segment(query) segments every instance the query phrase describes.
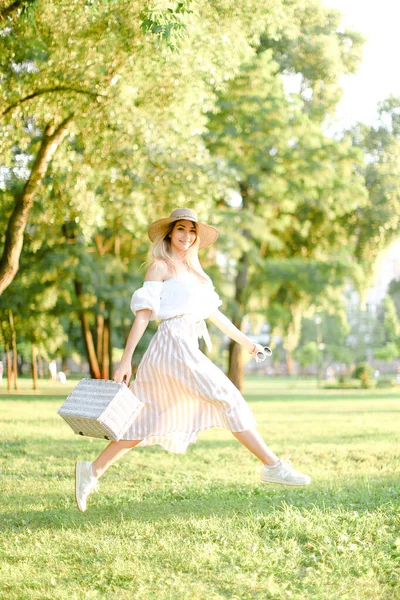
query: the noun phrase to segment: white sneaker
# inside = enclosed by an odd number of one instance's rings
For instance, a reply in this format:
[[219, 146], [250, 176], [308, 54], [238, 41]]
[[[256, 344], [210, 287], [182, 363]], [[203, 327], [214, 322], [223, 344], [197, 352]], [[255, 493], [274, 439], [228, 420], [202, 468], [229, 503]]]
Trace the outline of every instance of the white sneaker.
[[75, 496], [77, 505], [80, 511], [82, 512], [86, 511], [87, 505], [87, 499], [90, 493], [98, 490], [98, 479], [92, 476], [90, 472], [91, 462], [87, 462], [77, 461], [75, 468]]
[[311, 481], [311, 477], [297, 471], [290, 465], [282, 461], [279, 461], [276, 467], [272, 468], [263, 465], [261, 472], [261, 481], [296, 486], [308, 485]]

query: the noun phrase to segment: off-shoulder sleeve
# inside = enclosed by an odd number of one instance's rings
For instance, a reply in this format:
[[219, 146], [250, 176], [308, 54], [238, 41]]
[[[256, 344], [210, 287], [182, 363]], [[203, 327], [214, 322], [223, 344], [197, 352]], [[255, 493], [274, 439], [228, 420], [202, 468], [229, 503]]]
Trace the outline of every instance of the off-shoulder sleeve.
[[147, 281], [142, 285], [144, 286], [135, 291], [132, 297], [130, 307], [133, 313], [136, 314], [138, 310], [145, 309], [150, 309], [152, 312], [150, 320], [157, 320], [160, 307], [161, 296], [163, 285], [162, 281]]

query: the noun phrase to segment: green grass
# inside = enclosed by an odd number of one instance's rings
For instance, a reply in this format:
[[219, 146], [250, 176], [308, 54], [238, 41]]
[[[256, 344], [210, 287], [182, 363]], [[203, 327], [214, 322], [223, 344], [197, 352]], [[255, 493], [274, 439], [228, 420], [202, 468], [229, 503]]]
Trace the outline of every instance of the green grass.
[[331, 599], [398, 599], [400, 595], [399, 466], [400, 390], [317, 390], [314, 382], [268, 382], [261, 377], [247, 380], [246, 396], [258, 420], [260, 430], [271, 447], [284, 458], [290, 455], [295, 466], [313, 476], [313, 483], [304, 489], [262, 484], [258, 478], [258, 463], [226, 430], [209, 430], [201, 435], [197, 444], [182, 456], [167, 454], [157, 447], [135, 449], [102, 477], [100, 494], [91, 496], [88, 512], [82, 514], [75, 508], [73, 471], [75, 459], [93, 459], [104, 445], [101, 441], [76, 437], [55, 412], [69, 388], [46, 384], [42, 393], [31, 392], [22, 381], [23, 391], [6, 395], [3, 382], [0, 394], [1, 483], [0, 598], [9, 600], [60, 599], [170, 600]]

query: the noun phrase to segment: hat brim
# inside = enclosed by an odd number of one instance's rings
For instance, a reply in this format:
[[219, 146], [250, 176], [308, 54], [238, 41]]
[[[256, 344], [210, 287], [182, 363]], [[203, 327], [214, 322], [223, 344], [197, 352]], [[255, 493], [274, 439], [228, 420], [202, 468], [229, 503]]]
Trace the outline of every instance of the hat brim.
[[197, 224], [197, 234], [200, 239], [199, 248], [204, 248], [214, 243], [218, 237], [218, 232], [215, 227], [201, 223], [187, 216], [179, 217], [159, 219], [151, 224], [148, 230], [148, 235], [152, 243], [158, 235], [162, 234], [171, 223], [184, 220], [190, 220]]

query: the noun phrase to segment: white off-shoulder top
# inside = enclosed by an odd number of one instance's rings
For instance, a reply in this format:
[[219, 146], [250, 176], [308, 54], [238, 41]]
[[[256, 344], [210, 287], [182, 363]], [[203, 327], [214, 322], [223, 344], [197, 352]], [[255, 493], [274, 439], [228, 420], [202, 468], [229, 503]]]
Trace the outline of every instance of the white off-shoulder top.
[[180, 315], [189, 314], [201, 319], [207, 319], [222, 303], [210, 278], [208, 283], [203, 283], [193, 273], [185, 273], [164, 281], [146, 281], [141, 288], [134, 292], [130, 306], [134, 314], [141, 309], [152, 309], [151, 320], [165, 320]]

